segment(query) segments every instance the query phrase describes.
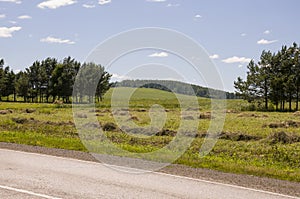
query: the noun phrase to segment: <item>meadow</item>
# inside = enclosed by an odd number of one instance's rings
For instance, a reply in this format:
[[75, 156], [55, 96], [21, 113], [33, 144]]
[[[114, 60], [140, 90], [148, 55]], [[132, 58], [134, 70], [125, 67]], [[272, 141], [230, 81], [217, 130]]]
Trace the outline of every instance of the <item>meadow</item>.
[[[223, 131], [217, 132], [219, 138], [213, 149], [204, 157], [200, 156], [199, 151], [206, 136], [209, 125], [214, 118], [211, 117], [211, 100], [204, 98], [197, 98], [199, 105], [197, 109], [197, 115], [181, 115], [181, 109], [186, 107], [181, 106], [175, 95], [169, 92], [151, 89], [140, 88], [133, 92], [131, 88], [113, 88], [105, 95], [103, 101], [96, 105], [94, 113], [104, 130], [104, 135], [116, 146], [128, 151], [138, 153], [145, 153], [157, 150], [169, 144], [175, 138], [181, 119], [192, 123], [197, 122], [197, 133], [190, 146], [181, 157], [173, 163], [194, 167], [207, 168], [227, 172], [254, 175], [300, 182], [300, 114], [284, 112], [255, 112], [241, 111], [242, 107], [248, 106], [247, 102], [240, 100], [227, 100], [226, 116]], [[85, 118], [85, 114], [73, 114], [72, 105], [68, 104], [45, 104], [23, 103], [12, 103], [0, 102], [0, 142], [6, 142], [83, 151], [88, 151], [81, 141], [74, 122], [74, 118]], [[167, 118], [162, 128], [146, 137], [136, 135], [144, 133], [142, 129], [152, 122], [148, 112], [154, 104], [158, 104], [165, 109]], [[116, 104], [122, 104], [123, 97], [122, 93], [134, 92], [130, 99], [128, 108], [115, 112], [111, 109], [111, 97], [114, 89], [121, 95], [114, 98]], [[130, 133], [124, 132], [116, 123], [114, 116], [121, 117], [127, 110], [130, 114], [130, 120], [141, 128], [134, 128], [130, 126], [125, 126]], [[188, 103], [192, 97], [180, 95]], [[99, 138], [100, 142], [106, 142]]]

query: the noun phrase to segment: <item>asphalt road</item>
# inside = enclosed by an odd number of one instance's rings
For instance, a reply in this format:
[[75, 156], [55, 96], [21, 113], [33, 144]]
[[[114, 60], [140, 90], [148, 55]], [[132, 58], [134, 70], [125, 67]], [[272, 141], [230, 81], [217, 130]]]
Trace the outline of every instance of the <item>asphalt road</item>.
[[120, 168], [129, 172], [119, 171], [120, 167], [91, 162], [45, 155], [0, 149], [0, 198], [28, 198], [32, 199], [39, 198], [205, 198], [209, 199], [220, 198], [232, 199], [239, 198], [247, 199], [254, 198], [266, 198], [270, 199], [289, 198], [297, 198], [268, 192], [208, 181], [153, 172], [134, 174], [135, 170], [124, 168]]

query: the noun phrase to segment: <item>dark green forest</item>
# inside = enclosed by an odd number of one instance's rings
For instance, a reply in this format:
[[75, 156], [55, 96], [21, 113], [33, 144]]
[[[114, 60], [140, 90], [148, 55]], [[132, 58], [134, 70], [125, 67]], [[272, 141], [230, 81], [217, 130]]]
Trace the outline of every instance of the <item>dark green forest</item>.
[[[11, 70], [9, 66], [4, 67], [5, 64], [3, 59], [0, 60], [0, 101], [9, 101], [11, 96], [13, 96], [13, 101], [17, 101], [17, 97], [22, 97], [24, 102], [55, 102], [56, 100], [60, 100], [65, 103], [70, 103], [74, 90], [75, 102], [82, 102], [83, 98], [87, 96], [90, 102], [92, 100], [92, 96], [101, 101], [103, 94], [111, 87], [109, 82], [111, 75], [105, 71], [103, 66], [92, 63], [81, 63], [70, 57], [66, 57], [60, 62], [53, 58], [47, 58], [41, 61], [36, 61], [29, 67], [24, 70], [19, 72], [16, 74]], [[92, 87], [92, 84], [97, 85], [97, 89]], [[94, 94], [91, 94], [91, 89], [93, 89]], [[99, 80], [98, 85], [94, 82]], [[76, 79], [77, 83], [74, 85]]]
[[117, 82], [113, 84], [113, 87], [123, 87], [144, 88], [150, 88], [157, 89], [180, 94], [189, 95], [194, 95], [199, 97], [212, 98], [220, 98], [235, 99], [236, 95], [233, 93], [217, 90], [211, 89], [197, 85], [190, 84], [177, 81], [167, 80], [125, 80], [121, 82]]
[[300, 47], [294, 42], [289, 48], [285, 44], [278, 52], [264, 51], [261, 54], [260, 59], [257, 63], [253, 60], [247, 65], [247, 76], [244, 81], [240, 76], [234, 83], [237, 93], [237, 95], [253, 104], [253, 109], [264, 110], [289, 111], [299, 110], [300, 75]]

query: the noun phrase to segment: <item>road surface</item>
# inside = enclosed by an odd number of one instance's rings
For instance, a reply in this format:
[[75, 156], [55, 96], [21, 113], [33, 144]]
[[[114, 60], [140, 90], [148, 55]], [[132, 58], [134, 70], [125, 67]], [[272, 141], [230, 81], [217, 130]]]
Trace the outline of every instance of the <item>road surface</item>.
[[131, 172], [120, 172], [116, 166], [111, 166], [98, 163], [58, 157], [3, 149], [0, 149], [0, 198], [6, 198], [10, 199], [21, 198], [28, 198], [32, 199], [39, 198], [117, 198], [202, 198], [206, 199], [223, 198], [229, 199], [241, 198], [245, 199], [256, 198], [280, 199], [285, 198], [297, 198], [263, 191], [214, 182], [153, 172], [138, 174], [134, 174]]

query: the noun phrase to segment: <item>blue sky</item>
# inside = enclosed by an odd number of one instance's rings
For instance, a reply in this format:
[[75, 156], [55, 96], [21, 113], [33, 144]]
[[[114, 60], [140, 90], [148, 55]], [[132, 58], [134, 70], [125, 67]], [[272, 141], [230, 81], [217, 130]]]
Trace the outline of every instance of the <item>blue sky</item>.
[[[208, 52], [220, 73], [224, 83], [224, 90], [234, 91], [233, 82], [238, 76], [245, 77], [247, 62], [251, 59], [258, 60], [262, 50], [278, 51], [282, 45], [290, 45], [294, 42], [300, 43], [299, 9], [300, 1], [296, 0], [279, 1], [269, 0], [260, 1], [256, 0], [249, 1], [233, 0], [121, 0], [94, 0], [89, 1], [71, 0], [38, 0], [34, 1], [24, 0], [0, 0], [0, 58], [4, 58], [6, 64], [16, 71], [29, 67], [36, 60], [41, 60], [51, 56], [60, 60], [69, 55], [82, 62], [97, 45], [113, 35], [135, 28], [152, 27], [158, 27], [172, 29], [180, 32], [192, 38], [197, 42]], [[188, 81], [192, 83], [203, 84], [201, 80], [194, 78], [192, 70], [189, 74], [183, 61], [173, 61], [178, 59], [166, 52], [145, 50], [147, 51], [137, 53], [132, 59], [143, 55], [146, 63], [152, 62], [170, 65], [174, 64], [180, 70], [184, 71], [191, 77]], [[116, 79], [122, 79], [128, 76], [126, 72], [128, 66], [121, 68], [122, 64], [130, 64], [130, 61], [125, 61], [117, 66], [110, 69]], [[129, 56], [122, 60], [129, 60]]]

